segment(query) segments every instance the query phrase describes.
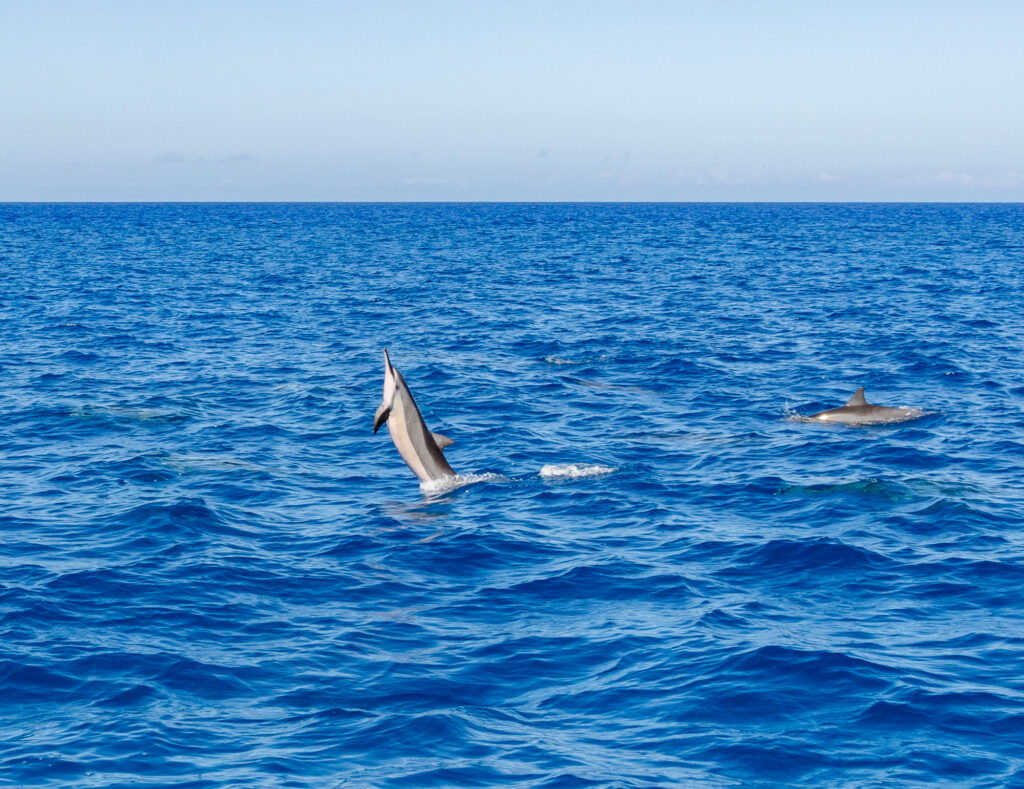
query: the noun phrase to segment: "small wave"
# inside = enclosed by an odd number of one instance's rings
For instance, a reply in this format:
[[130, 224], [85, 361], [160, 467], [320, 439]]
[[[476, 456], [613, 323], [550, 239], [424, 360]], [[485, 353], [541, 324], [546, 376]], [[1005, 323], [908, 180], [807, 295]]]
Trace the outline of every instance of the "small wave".
[[173, 424], [188, 421], [190, 417], [186, 414], [176, 413], [158, 409], [139, 407], [82, 405], [75, 408], [70, 412], [72, 417], [89, 419], [91, 418], [119, 420], [142, 423], [160, 423]]
[[554, 365], [574, 365], [574, 366], [598, 363], [609, 361], [611, 357], [607, 354], [603, 354], [591, 357], [585, 357], [577, 360], [569, 359], [554, 354], [543, 358], [546, 363]]
[[776, 495], [790, 495], [807, 497], [848, 496], [863, 497], [898, 502], [908, 502], [918, 500], [919, 496], [904, 485], [882, 479], [870, 478], [851, 481], [830, 483], [797, 484], [783, 485], [775, 491]]
[[192, 473], [209, 470], [218, 471], [232, 471], [236, 470], [253, 472], [270, 473], [266, 467], [227, 455], [209, 454], [186, 454], [172, 453], [162, 460], [164, 464], [177, 473]]
[[446, 476], [436, 480], [425, 481], [420, 483], [420, 489], [423, 494], [433, 495], [444, 493], [468, 485], [483, 482], [499, 482], [508, 481], [507, 477], [493, 473], [485, 473], [483, 474], [458, 474], [454, 476]]
[[540, 477], [548, 479], [572, 479], [596, 476], [612, 473], [617, 469], [613, 467], [594, 464], [546, 464], [541, 468]]

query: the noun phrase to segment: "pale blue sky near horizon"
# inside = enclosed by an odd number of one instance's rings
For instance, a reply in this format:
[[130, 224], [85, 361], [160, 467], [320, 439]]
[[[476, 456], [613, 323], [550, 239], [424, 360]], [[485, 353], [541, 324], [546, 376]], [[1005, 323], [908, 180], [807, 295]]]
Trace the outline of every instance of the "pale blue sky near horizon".
[[422, 200], [881, 201], [1024, 201], [1023, 3], [991, 0], [971, 2], [810, 2], [600, 0], [287, 2], [0, 1], [0, 201], [418, 201]]

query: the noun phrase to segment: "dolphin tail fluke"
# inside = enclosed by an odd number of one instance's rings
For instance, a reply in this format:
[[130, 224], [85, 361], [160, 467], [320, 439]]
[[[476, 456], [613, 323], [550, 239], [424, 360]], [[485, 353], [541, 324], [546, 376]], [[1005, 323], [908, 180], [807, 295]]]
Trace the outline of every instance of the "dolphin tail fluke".
[[846, 405], [847, 407], [854, 406], [863, 406], [868, 405], [864, 393], [864, 387], [860, 387], [849, 400]]

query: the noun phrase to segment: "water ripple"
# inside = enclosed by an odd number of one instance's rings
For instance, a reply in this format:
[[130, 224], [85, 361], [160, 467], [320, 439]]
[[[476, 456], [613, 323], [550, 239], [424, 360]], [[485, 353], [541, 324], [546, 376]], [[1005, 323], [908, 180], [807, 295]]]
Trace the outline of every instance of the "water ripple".
[[[1024, 500], [1020, 460], [1024, 446], [1022, 207], [1007, 205], [208, 205], [0, 205], [0, 371], [0, 531], [0, 783], [16, 786], [529, 787], [1021, 785], [1024, 774]], [[372, 435], [383, 345], [405, 376], [430, 427], [456, 439], [446, 453], [459, 476], [421, 489], [384, 434]], [[793, 419], [843, 402], [861, 385], [875, 401], [921, 409], [914, 421], [853, 429]]]

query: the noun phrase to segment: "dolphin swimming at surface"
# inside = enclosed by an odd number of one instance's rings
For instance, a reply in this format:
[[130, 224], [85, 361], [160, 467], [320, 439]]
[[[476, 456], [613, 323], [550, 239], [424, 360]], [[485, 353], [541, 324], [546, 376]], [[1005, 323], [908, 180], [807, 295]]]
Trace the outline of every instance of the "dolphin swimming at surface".
[[864, 387], [860, 387], [844, 406], [810, 415], [807, 420], [816, 420], [853, 425], [877, 424], [907, 420], [920, 416], [923, 412], [919, 409], [903, 407], [889, 407], [870, 404], [865, 400]]
[[373, 430], [375, 434], [383, 423], [387, 423], [389, 433], [403, 460], [422, 482], [436, 481], [445, 477], [454, 477], [455, 473], [444, 457], [442, 450], [454, 442], [451, 438], [429, 431], [400, 372], [392, 366], [386, 349], [384, 349], [384, 376], [383, 399], [375, 414]]

